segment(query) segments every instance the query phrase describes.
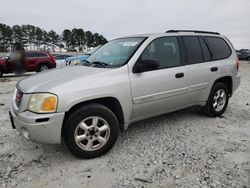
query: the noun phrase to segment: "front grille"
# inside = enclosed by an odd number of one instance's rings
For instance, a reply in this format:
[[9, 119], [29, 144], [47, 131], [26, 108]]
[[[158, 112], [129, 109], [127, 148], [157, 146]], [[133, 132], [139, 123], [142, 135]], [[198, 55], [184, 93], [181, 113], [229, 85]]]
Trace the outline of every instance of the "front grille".
[[16, 94], [15, 98], [15, 101], [18, 108], [20, 106], [23, 94], [22, 91], [21, 92], [18, 88]]

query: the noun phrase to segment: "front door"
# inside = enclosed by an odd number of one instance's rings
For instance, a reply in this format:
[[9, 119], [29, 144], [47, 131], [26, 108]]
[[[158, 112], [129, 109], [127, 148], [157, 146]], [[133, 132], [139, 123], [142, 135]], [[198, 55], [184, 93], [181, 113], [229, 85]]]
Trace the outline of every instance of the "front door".
[[158, 69], [156, 70], [139, 73], [130, 73], [131, 86], [133, 102], [133, 119], [139, 119], [159, 114], [164, 113], [178, 109], [189, 104], [188, 96], [186, 97], [189, 90], [189, 84], [185, 77], [185, 66], [182, 66], [182, 62], [177, 37], [162, 37], [154, 40], [147, 46], [142, 54], [141, 53], [140, 59], [156, 59], [160, 65]]

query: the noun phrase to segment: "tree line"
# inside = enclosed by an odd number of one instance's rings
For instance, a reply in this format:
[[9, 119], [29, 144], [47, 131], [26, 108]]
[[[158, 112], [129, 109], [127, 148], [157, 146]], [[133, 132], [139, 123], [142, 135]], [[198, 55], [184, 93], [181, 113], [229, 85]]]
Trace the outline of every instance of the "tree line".
[[82, 51], [87, 48], [93, 47], [107, 43], [107, 39], [98, 33], [93, 33], [90, 31], [85, 31], [81, 28], [65, 29], [60, 35], [53, 30], [47, 31], [38, 27], [31, 25], [19, 25], [9, 26], [5, 24], [0, 23], [0, 52], [12, 51], [18, 48], [24, 48], [34, 50], [48, 50], [55, 51], [56, 46], [61, 49], [64, 48], [69, 51]]

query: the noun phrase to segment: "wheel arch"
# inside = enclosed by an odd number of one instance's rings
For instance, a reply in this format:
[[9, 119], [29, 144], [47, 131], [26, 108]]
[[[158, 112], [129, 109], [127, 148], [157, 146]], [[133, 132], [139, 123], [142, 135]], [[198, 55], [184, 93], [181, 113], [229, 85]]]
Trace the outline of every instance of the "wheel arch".
[[80, 108], [85, 105], [90, 104], [100, 104], [105, 106], [111, 110], [114, 113], [118, 120], [120, 128], [121, 129], [123, 130], [124, 128], [124, 113], [121, 104], [117, 98], [113, 97], [103, 97], [101, 98], [97, 98], [81, 102], [76, 104], [71, 107], [70, 108], [65, 114], [65, 116], [63, 122], [62, 133], [63, 133], [65, 126], [65, 122], [67, 119], [71, 114], [73, 112], [77, 109]]
[[227, 87], [229, 91], [230, 97], [232, 96], [233, 86], [233, 81], [231, 76], [225, 76], [221, 77], [216, 80], [215, 80], [214, 84], [219, 82], [224, 83]]
[[39, 61], [38, 63], [37, 61], [37, 66], [40, 67], [40, 66], [45, 64], [48, 65], [49, 69], [50, 67], [50, 62], [48, 61]]

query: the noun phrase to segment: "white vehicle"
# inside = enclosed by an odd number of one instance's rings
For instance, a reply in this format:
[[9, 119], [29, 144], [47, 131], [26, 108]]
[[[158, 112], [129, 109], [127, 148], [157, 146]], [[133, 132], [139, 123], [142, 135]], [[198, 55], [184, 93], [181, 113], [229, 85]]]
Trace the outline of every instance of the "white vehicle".
[[66, 66], [66, 62], [65, 59], [72, 56], [68, 55], [62, 54], [52, 54], [55, 56], [56, 60], [56, 68], [58, 68]]

